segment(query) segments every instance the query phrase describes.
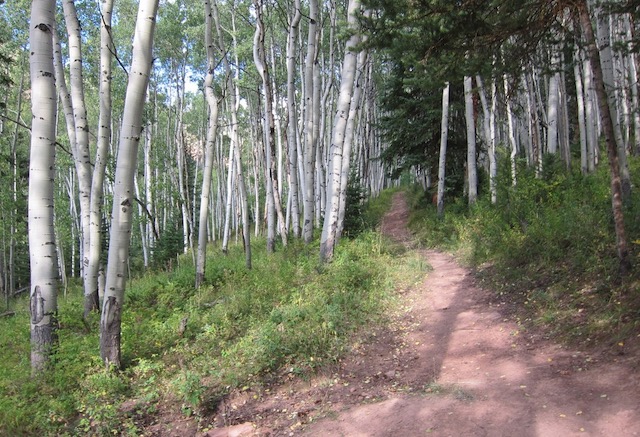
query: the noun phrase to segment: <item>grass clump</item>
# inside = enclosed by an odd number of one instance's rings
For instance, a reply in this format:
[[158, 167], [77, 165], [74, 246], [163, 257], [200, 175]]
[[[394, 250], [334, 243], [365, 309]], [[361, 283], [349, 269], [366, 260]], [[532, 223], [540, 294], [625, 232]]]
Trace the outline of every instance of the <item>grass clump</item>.
[[[611, 206], [609, 176], [604, 162], [594, 174], [584, 176], [577, 171], [567, 172], [551, 162], [540, 177], [527, 168], [520, 166], [516, 186], [512, 185], [506, 167], [501, 168], [496, 204], [491, 204], [488, 193], [484, 192], [475, 206], [467, 207], [465, 199], [450, 199], [443, 219], [437, 218], [435, 209], [418, 188], [412, 194], [412, 202], [415, 208], [409, 223], [423, 244], [456, 252], [468, 263], [477, 268], [480, 278], [504, 299], [511, 298], [522, 311], [521, 318], [542, 327], [551, 335], [557, 335], [567, 341], [585, 344], [606, 343], [617, 344], [621, 338], [633, 336], [639, 332], [640, 296], [638, 288], [640, 272], [637, 268], [626, 278], [619, 275]], [[635, 191], [626, 206], [626, 232], [631, 245], [633, 265], [637, 265], [639, 252], [636, 242], [640, 240], [640, 195]], [[637, 179], [640, 162], [634, 158], [631, 173]], [[632, 184], [638, 186], [639, 179]]]
[[16, 316], [0, 319], [0, 435], [139, 435], [156, 414], [169, 408], [185, 415], [203, 414], [234, 388], [261, 384], [282, 372], [306, 374], [338, 359], [358, 331], [369, 324], [383, 321], [391, 301], [390, 292], [400, 279], [411, 279], [401, 255], [372, 229], [390, 203], [391, 193], [385, 193], [379, 201], [367, 204], [364, 214], [369, 224], [350, 239], [343, 239], [337, 248], [333, 263], [319, 266], [319, 242], [305, 245], [297, 241], [269, 256], [266, 252], [264, 241], [258, 240], [253, 243], [253, 270], [245, 269], [242, 247], [231, 247], [226, 257], [216, 248], [211, 248], [204, 286], [197, 290], [192, 287], [195, 275], [189, 255], [179, 259], [174, 270], [148, 273], [130, 280], [126, 291], [122, 322], [122, 349], [124, 369], [116, 373], [105, 371], [99, 356], [98, 314], [92, 315], [87, 327], [82, 321], [82, 289], [73, 289], [59, 301], [60, 343], [51, 372], [38, 379], [31, 379], [29, 364], [29, 317], [27, 300], [15, 302]]

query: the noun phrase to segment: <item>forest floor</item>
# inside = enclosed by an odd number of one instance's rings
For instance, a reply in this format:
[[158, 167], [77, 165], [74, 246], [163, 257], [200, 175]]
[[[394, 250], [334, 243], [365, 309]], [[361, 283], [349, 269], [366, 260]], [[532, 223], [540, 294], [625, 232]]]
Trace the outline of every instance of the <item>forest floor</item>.
[[[508, 300], [478, 286], [471, 270], [463, 267], [450, 255], [432, 250], [421, 250], [421, 254], [432, 268], [421, 282], [397, 291], [401, 308], [389, 316], [391, 323], [363, 334], [339, 364], [305, 380], [286, 372], [277, 382], [257, 389], [251, 388], [234, 392], [221, 403], [214, 417], [203, 418], [216, 428], [197, 431], [197, 423], [186, 419], [157, 425], [148, 435], [196, 435], [200, 437], [245, 436], [524, 436], [640, 436], [640, 349], [637, 344], [621, 344], [596, 350], [579, 350], [553, 342], [540, 329], [521, 326], [514, 307]], [[408, 208], [403, 194], [396, 194], [390, 211], [383, 221], [382, 232], [413, 249], [412, 237], [407, 228]]]

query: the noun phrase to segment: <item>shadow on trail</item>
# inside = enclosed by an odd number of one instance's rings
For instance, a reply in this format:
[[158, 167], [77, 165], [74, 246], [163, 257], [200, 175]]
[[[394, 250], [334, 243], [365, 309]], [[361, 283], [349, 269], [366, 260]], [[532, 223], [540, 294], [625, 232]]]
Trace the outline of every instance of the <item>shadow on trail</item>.
[[[487, 292], [476, 287], [472, 276], [449, 255], [434, 251], [426, 251], [425, 256], [433, 268], [422, 283], [403, 293], [405, 312], [401, 318], [402, 327], [390, 340], [400, 343], [394, 354], [400, 356], [396, 382], [405, 389], [389, 395], [384, 401], [355, 407], [339, 413], [337, 420], [325, 420], [310, 426], [305, 435], [383, 436], [415, 436], [419, 435], [456, 436], [640, 436], [640, 420], [636, 417], [640, 407], [640, 379], [631, 367], [617, 363], [596, 363], [594, 358], [580, 352], [568, 350], [545, 340], [535, 340], [512, 320], [501, 314], [501, 302], [491, 302]], [[383, 225], [383, 230], [398, 241], [407, 243], [411, 237], [406, 229], [407, 209], [403, 194], [398, 194], [393, 198], [392, 214]]]

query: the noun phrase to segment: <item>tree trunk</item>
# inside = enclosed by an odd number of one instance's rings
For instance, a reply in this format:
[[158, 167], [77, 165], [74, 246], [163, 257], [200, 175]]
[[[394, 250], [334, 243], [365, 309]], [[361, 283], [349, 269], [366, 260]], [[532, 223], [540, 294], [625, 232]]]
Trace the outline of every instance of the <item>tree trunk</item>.
[[[495, 204], [497, 200], [497, 164], [495, 142], [495, 138], [492, 112], [493, 104], [490, 108], [486, 95], [481, 77], [476, 75], [476, 81], [483, 111], [483, 128], [489, 162], [489, 180], [491, 203]], [[495, 99], [495, 92], [492, 92], [492, 99]], [[491, 89], [495, 88], [494, 84]]]
[[100, 53], [100, 84], [99, 91], [100, 95], [97, 148], [91, 187], [90, 216], [88, 263], [86, 267], [84, 289], [85, 293], [84, 306], [84, 318], [86, 319], [90, 311], [99, 308], [99, 291], [98, 281], [100, 265], [100, 258], [102, 247], [102, 213], [105, 173], [111, 138], [111, 119], [112, 101], [111, 92], [112, 70], [112, 54], [114, 50], [111, 31], [113, 0], [102, 0], [100, 35], [101, 44]]
[[299, 238], [301, 234], [299, 207], [298, 158], [297, 150], [299, 141], [298, 136], [295, 88], [296, 56], [296, 43], [299, 25], [302, 18], [300, 0], [294, 0], [294, 10], [293, 15], [290, 19], [289, 28], [287, 36], [287, 102], [288, 124], [287, 136], [289, 167], [289, 187], [291, 199], [291, 227], [294, 238]]
[[581, 68], [582, 62], [581, 63], [580, 49], [576, 47], [574, 54], [574, 76], [576, 87], [577, 110], [579, 134], [580, 148], [580, 165], [582, 174], [587, 174], [588, 169], [587, 144], [587, 134], [585, 118], [585, 103], [584, 105], [586, 94], [583, 85]]
[[[255, 65], [262, 80], [264, 103], [264, 137], [266, 169], [266, 188], [268, 201], [274, 211], [268, 211], [268, 226], [267, 251], [272, 253], [275, 249], [275, 229], [276, 223], [280, 223], [280, 233], [283, 245], [287, 246], [287, 231], [285, 227], [285, 221], [279, 192], [276, 166], [277, 162], [275, 146], [275, 123], [273, 113], [273, 93], [269, 71], [266, 61], [264, 41], [265, 33], [262, 12], [263, 6], [261, 0], [254, 0], [257, 17], [256, 30], [254, 36], [253, 56]], [[276, 221], [274, 212], [278, 216]]]
[[357, 55], [356, 75], [354, 85], [355, 87], [350, 105], [345, 134], [343, 150], [339, 200], [338, 227], [336, 240], [340, 240], [344, 225], [344, 221], [348, 199], [346, 198], [348, 179], [350, 177], [351, 159], [353, 144], [355, 137], [356, 120], [362, 97], [364, 71], [368, 60], [368, 50], [363, 50]]
[[586, 45], [587, 53], [593, 73], [594, 84], [598, 99], [610, 168], [611, 182], [612, 207], [617, 243], [617, 254], [619, 259], [621, 275], [626, 275], [631, 270], [631, 263], [625, 230], [623, 208], [623, 195], [618, 156], [618, 148], [616, 142], [612, 117], [615, 111], [611, 111], [603, 77], [603, 72], [600, 60], [600, 54], [596, 45], [586, 0], [581, 0], [576, 5], [577, 11]]
[[472, 78], [469, 76], [464, 76], [465, 114], [467, 138], [467, 167], [468, 189], [468, 201], [469, 205], [475, 204], [477, 200], [477, 176], [476, 153], [476, 134], [473, 101]]
[[[511, 149], [510, 157], [511, 165], [511, 181], [513, 186], [515, 186], [517, 182], [516, 166], [517, 146], [514, 127], [513, 113], [511, 105], [511, 101], [508, 83], [508, 79], [505, 74], [503, 77], [506, 105], [507, 119], [507, 127], [509, 142]], [[555, 134], [557, 137], [557, 129]]]
[[349, 0], [347, 13], [348, 26], [352, 34], [346, 44], [341, 76], [341, 82], [333, 128], [330, 153], [329, 174], [327, 192], [327, 206], [325, 212], [320, 249], [320, 258], [322, 262], [327, 262], [332, 259], [338, 235], [337, 231], [340, 226], [338, 221], [341, 184], [341, 178], [344, 177], [342, 163], [344, 148], [346, 128], [349, 114], [355, 79], [357, 62], [357, 46], [362, 38], [356, 28], [357, 23], [355, 14], [360, 8], [360, 0]]
[[305, 243], [310, 243], [313, 239], [314, 218], [315, 206], [315, 167], [317, 138], [314, 137], [314, 113], [313, 108], [314, 82], [314, 66], [317, 54], [317, 46], [316, 42], [317, 36], [318, 4], [318, 0], [309, 0], [309, 18], [306, 59], [305, 60], [304, 81], [305, 91], [304, 89], [305, 102], [304, 106], [305, 122], [304, 175], [303, 235]]
[[437, 199], [437, 214], [441, 219], [444, 215], [444, 205], [445, 183], [446, 153], [447, 149], [448, 129], [449, 105], [449, 90], [450, 86], [447, 81], [443, 90], [442, 101], [441, 137], [440, 145], [438, 178]]
[[206, 257], [208, 210], [214, 159], [219, 100], [214, 91], [213, 82], [214, 70], [216, 65], [212, 34], [213, 30], [213, 15], [211, 5], [209, 1], [205, 1], [205, 42], [207, 53], [207, 72], [204, 83], [204, 91], [209, 111], [208, 126], [206, 135], [203, 170], [202, 193], [201, 191], [198, 239], [196, 273], [196, 279], [195, 285], [198, 289], [204, 280], [206, 265]]
[[33, 0], [31, 8], [30, 33], [30, 56], [32, 116], [29, 180], [28, 234], [31, 271], [30, 309], [31, 313], [31, 367], [33, 373], [39, 373], [45, 370], [51, 353], [57, 341], [57, 273], [54, 222], [55, 129], [56, 125], [57, 103], [53, 57], [53, 44], [52, 33], [55, 27], [55, 2], [51, 0]]
[[554, 71], [549, 79], [548, 101], [547, 108], [547, 153], [556, 154], [558, 146], [558, 124], [559, 117], [558, 113], [559, 101], [559, 86], [560, 74], [557, 70], [559, 61], [559, 55], [557, 51], [557, 48], [552, 46], [551, 67], [552, 71]]
[[158, 6], [158, 0], [140, 0], [133, 43], [133, 53], [124, 105], [122, 128], [120, 134], [115, 179], [112, 218], [104, 300], [100, 325], [101, 329], [100, 345], [101, 349], [101, 356], [107, 367], [121, 368], [121, 320], [129, 255], [133, 205], [133, 179], [136, 168], [138, 147], [142, 130], [142, 115], [152, 62], [152, 53], [153, 37]]

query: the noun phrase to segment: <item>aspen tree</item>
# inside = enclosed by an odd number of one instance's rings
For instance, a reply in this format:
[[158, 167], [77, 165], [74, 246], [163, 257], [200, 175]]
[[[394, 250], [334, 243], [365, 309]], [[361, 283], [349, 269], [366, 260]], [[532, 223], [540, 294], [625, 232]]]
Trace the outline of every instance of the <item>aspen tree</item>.
[[341, 183], [341, 179], [344, 175], [342, 164], [344, 149], [346, 128], [349, 114], [355, 79], [357, 62], [357, 46], [362, 38], [356, 28], [356, 19], [355, 14], [360, 8], [360, 0], [349, 0], [347, 12], [349, 29], [353, 32], [346, 44], [341, 74], [341, 82], [332, 133], [332, 140], [329, 159], [327, 195], [327, 202], [321, 238], [320, 253], [320, 258], [323, 263], [332, 259], [338, 236], [339, 221], [338, 223]]
[[204, 156], [202, 190], [200, 202], [200, 209], [197, 254], [196, 275], [195, 288], [200, 287], [204, 280], [206, 265], [207, 227], [207, 220], [209, 212], [209, 200], [212, 179], [218, 112], [219, 98], [215, 93], [213, 85], [214, 71], [216, 65], [212, 34], [213, 30], [213, 14], [210, 1], [205, 0], [204, 6], [205, 10], [205, 44], [207, 55], [207, 71], [204, 82], [204, 89], [206, 100], [209, 110], [208, 125], [205, 142], [205, 152]]
[[315, 170], [317, 139], [314, 134], [315, 130], [314, 117], [314, 90], [320, 85], [314, 79], [314, 72], [317, 54], [317, 44], [318, 0], [309, 0], [309, 17], [306, 58], [304, 64], [304, 94], [305, 98], [304, 109], [305, 142], [304, 151], [304, 197], [303, 220], [303, 236], [305, 243], [310, 243], [313, 238], [313, 234], [316, 192], [315, 187]]
[[91, 310], [98, 309], [98, 281], [100, 266], [100, 256], [102, 248], [102, 210], [105, 173], [111, 138], [111, 122], [112, 98], [111, 93], [112, 71], [112, 59], [114, 51], [113, 42], [111, 31], [113, 0], [101, 0], [100, 53], [99, 117], [96, 154], [91, 185], [88, 262], [85, 267], [84, 284], [85, 297], [84, 306], [84, 314], [85, 320]]
[[294, 0], [294, 10], [292, 16], [289, 17], [289, 26], [287, 36], [286, 56], [287, 60], [287, 118], [288, 122], [287, 127], [287, 136], [289, 167], [289, 188], [291, 200], [291, 225], [292, 233], [294, 238], [299, 238], [301, 234], [299, 207], [299, 194], [298, 154], [299, 142], [295, 90], [296, 55], [296, 46], [299, 29], [299, 24], [302, 18], [300, 0]]
[[275, 122], [273, 114], [273, 93], [268, 65], [266, 61], [264, 44], [265, 32], [263, 18], [263, 6], [261, 0], [254, 0], [254, 5], [256, 12], [256, 27], [253, 44], [253, 56], [255, 65], [262, 80], [262, 84], [264, 104], [264, 134], [263, 139], [264, 143], [266, 167], [266, 194], [269, 207], [267, 213], [267, 251], [272, 253], [275, 249], [275, 224], [280, 223], [280, 233], [283, 245], [287, 246], [287, 231], [279, 192], [276, 165]]
[[55, 28], [55, 0], [33, 0], [31, 8], [30, 29], [30, 63], [32, 114], [28, 197], [29, 250], [31, 267], [30, 310], [31, 316], [31, 366], [33, 374], [44, 371], [57, 341], [57, 281], [56, 248], [54, 230], [54, 208], [55, 138], [57, 103], [53, 57], [53, 41], [52, 34]]
[[450, 85], [447, 81], [443, 89], [442, 98], [442, 107], [441, 130], [438, 175], [437, 202], [437, 211], [438, 217], [442, 218], [444, 214], [445, 175], [448, 132], [449, 106], [449, 99]]
[[134, 193], [133, 179], [136, 168], [138, 147], [142, 131], [142, 114], [153, 60], [152, 55], [153, 38], [159, 0], [140, 0], [133, 41], [133, 53], [125, 99], [122, 126], [119, 137], [115, 179], [111, 229], [105, 289], [100, 327], [100, 339], [101, 357], [108, 367], [121, 368], [121, 323], [130, 247]]
[[476, 156], [476, 136], [473, 100], [472, 78], [466, 75], [463, 80], [465, 105], [465, 115], [467, 139], [467, 168], [468, 190], [468, 201], [469, 205], [475, 204], [477, 197], [477, 179]]

